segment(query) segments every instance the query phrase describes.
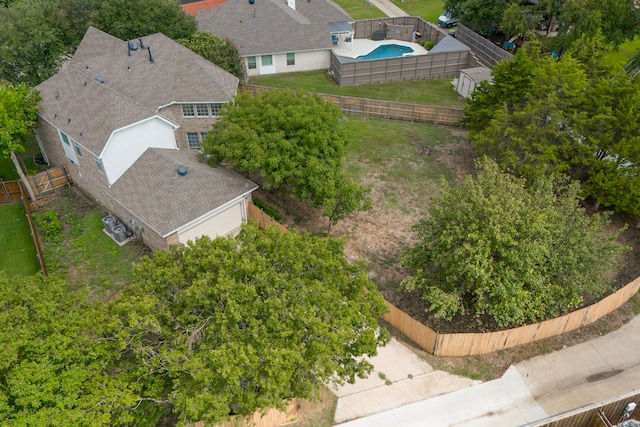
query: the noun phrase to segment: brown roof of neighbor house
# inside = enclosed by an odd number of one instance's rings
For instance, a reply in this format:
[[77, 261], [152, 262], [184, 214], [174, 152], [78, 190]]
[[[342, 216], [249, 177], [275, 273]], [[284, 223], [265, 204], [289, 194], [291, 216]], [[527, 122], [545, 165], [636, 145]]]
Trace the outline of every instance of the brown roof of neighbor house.
[[181, 0], [181, 7], [184, 12], [192, 16], [196, 16], [200, 10], [206, 10], [215, 8], [229, 0], [201, 0], [197, 1], [187, 0]]
[[339, 6], [328, 0], [295, 0], [295, 10], [289, 7], [286, 0], [256, 0], [254, 4], [244, 0], [231, 0], [214, 9], [200, 11], [197, 16], [199, 29], [210, 32], [220, 37], [229, 38], [236, 44], [242, 56], [324, 49], [333, 47], [328, 23], [352, 21], [349, 15]]
[[[182, 226], [191, 222], [235, 199], [251, 192], [257, 188], [256, 184], [221, 166], [212, 169], [208, 164], [199, 161], [193, 151], [150, 148], [113, 184], [108, 193], [111, 197], [145, 222], [147, 226], [162, 236], [167, 236]], [[186, 175], [177, 174], [180, 166], [186, 167]], [[121, 220], [127, 221], [128, 217]]]
[[90, 26], [72, 59], [57, 74], [36, 87], [42, 95], [40, 115], [98, 156], [113, 131], [154, 115], [160, 107], [173, 103], [196, 102], [228, 102], [235, 96], [238, 81], [236, 77], [160, 33], [130, 41], [135, 44], [135, 49], [129, 50], [128, 43]]

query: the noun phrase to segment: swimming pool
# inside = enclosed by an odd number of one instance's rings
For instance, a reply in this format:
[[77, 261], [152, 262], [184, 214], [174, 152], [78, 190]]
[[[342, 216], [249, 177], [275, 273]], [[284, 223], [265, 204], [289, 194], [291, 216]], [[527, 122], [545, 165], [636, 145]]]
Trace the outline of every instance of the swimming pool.
[[372, 51], [365, 55], [361, 55], [356, 57], [356, 59], [361, 60], [386, 59], [385, 58], [401, 57], [405, 54], [409, 53], [413, 53], [415, 51], [410, 47], [401, 45], [393, 44], [385, 44], [379, 46]]

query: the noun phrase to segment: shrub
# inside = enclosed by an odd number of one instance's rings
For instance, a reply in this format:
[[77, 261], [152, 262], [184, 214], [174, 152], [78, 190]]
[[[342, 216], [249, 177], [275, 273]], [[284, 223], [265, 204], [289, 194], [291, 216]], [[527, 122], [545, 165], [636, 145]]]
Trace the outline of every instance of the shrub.
[[284, 217], [275, 209], [268, 205], [266, 203], [255, 197], [253, 197], [253, 203], [259, 208], [264, 211], [264, 212], [275, 220], [279, 222], [283, 222], [284, 221]]
[[434, 42], [430, 40], [428, 40], [424, 42], [424, 45], [425, 49], [430, 50], [434, 47]]
[[57, 214], [55, 211], [47, 211], [43, 213], [34, 213], [33, 217], [36, 224], [44, 233], [47, 239], [50, 239], [55, 237], [62, 231], [62, 227]]

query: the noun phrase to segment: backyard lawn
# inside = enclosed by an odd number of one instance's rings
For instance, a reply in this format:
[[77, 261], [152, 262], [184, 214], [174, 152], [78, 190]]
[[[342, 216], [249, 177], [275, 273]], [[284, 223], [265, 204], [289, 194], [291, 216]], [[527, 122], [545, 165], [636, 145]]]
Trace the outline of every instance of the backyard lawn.
[[605, 62], [611, 65], [616, 64], [624, 67], [632, 58], [640, 53], [640, 36], [636, 36], [634, 40], [626, 42], [620, 46], [618, 50], [610, 53], [605, 57]]
[[379, 18], [386, 17], [386, 15], [376, 7], [366, 0], [334, 0], [340, 6], [355, 20], [362, 20]]
[[253, 77], [249, 80], [249, 84], [310, 91], [314, 92], [364, 98], [388, 100], [419, 104], [462, 108], [466, 105], [466, 101], [460, 98], [451, 84], [451, 79], [394, 82], [377, 84], [353, 86], [339, 86], [324, 70], [316, 71], [280, 74], [265, 76]]
[[417, 16], [422, 17], [426, 22], [437, 23], [438, 17], [443, 13], [444, 9], [443, 1], [439, 0], [402, 0], [400, 1], [395, 1], [396, 6], [400, 7], [404, 11], [410, 16]]
[[25, 209], [22, 203], [0, 204], [0, 270], [4, 270], [8, 276], [23, 275], [32, 275], [40, 271], [40, 267], [35, 246], [32, 237]]
[[52, 237], [47, 237], [39, 229], [49, 272], [63, 275], [73, 288], [88, 288], [91, 298], [108, 299], [131, 282], [132, 263], [140, 258], [147, 250], [137, 241], [132, 241], [121, 247], [103, 232], [102, 218], [107, 214], [76, 190], [65, 189], [57, 194], [49, 195], [38, 209], [35, 216], [50, 211], [56, 212], [62, 227], [61, 233]]

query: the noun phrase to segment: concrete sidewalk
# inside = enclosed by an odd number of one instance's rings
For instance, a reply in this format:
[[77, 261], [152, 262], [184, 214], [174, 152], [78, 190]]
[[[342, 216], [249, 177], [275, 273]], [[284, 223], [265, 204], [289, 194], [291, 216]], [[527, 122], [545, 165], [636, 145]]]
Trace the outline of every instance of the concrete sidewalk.
[[407, 13], [394, 4], [391, 0], [369, 0], [371, 4], [375, 6], [388, 16], [391, 17], [398, 17], [407, 16]]
[[331, 390], [339, 397], [334, 420], [339, 423], [385, 411], [473, 385], [477, 383], [468, 378], [453, 375], [443, 371], [436, 371], [427, 363], [422, 360], [412, 351], [393, 338], [388, 345], [379, 349], [378, 355], [368, 360], [374, 365], [374, 370], [367, 379], [358, 379], [355, 384], [347, 384], [337, 389]]
[[546, 355], [539, 356], [511, 367], [500, 379], [461, 389], [454, 392], [407, 405], [342, 424], [341, 427], [386, 427], [390, 426], [415, 427], [485, 427], [494, 426], [515, 427], [529, 424], [592, 404], [596, 404], [626, 394], [640, 390], [640, 315], [618, 330], [600, 338]]

